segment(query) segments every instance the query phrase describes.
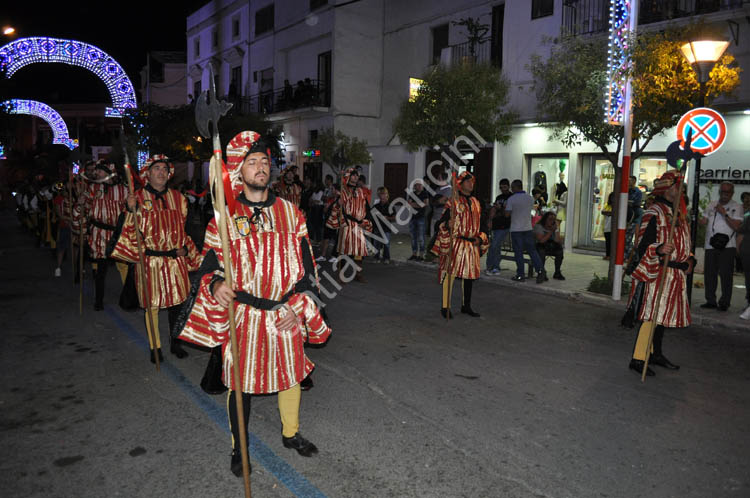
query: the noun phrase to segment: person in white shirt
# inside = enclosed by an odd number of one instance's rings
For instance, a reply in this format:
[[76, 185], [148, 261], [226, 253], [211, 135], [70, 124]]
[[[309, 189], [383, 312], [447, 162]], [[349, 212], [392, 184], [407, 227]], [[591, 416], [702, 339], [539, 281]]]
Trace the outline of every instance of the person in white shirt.
[[531, 212], [535, 200], [524, 191], [522, 181], [517, 179], [511, 183], [512, 196], [506, 201], [504, 209], [505, 215], [511, 219], [510, 226], [511, 237], [517, 269], [516, 274], [513, 278], [514, 281], [525, 281], [523, 254], [524, 250], [528, 253], [535, 269], [538, 273], [536, 283], [542, 283], [547, 279], [541, 259], [536, 250], [536, 242], [532, 231]]
[[[717, 308], [721, 311], [726, 311], [731, 304], [734, 262], [736, 253], [736, 230], [741, 226], [743, 215], [743, 209], [741, 205], [732, 199], [734, 191], [734, 185], [729, 182], [722, 182], [719, 188], [719, 199], [708, 204], [705, 212], [706, 216], [699, 221], [706, 226], [704, 278], [706, 302], [700, 307], [710, 309]], [[719, 276], [721, 280], [721, 295], [717, 304], [716, 291]]]

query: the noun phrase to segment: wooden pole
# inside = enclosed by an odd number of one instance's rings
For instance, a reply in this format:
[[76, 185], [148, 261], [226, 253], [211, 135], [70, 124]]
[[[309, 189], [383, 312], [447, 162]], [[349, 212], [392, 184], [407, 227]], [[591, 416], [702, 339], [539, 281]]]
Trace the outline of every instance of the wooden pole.
[[455, 215], [457, 209], [458, 195], [458, 190], [459, 186], [457, 181], [457, 177], [455, 171], [453, 171], [451, 177], [452, 188], [451, 195], [451, 208], [449, 212], [449, 220], [448, 224], [449, 230], [449, 237], [448, 260], [446, 266], [446, 274], [444, 278], [448, 279], [449, 286], [447, 303], [448, 305], [448, 310], [446, 313], [446, 320], [451, 318], [450, 308], [451, 310], [452, 293], [454, 281], [452, 278], [452, 273], [454, 262], [452, 251], [453, 247], [456, 218]]
[[[233, 383], [230, 387], [234, 390], [240, 439], [239, 443], [241, 453], [245, 494], [246, 498], [251, 498], [251, 494], [249, 470], [249, 460], [242, 394], [242, 379], [239, 365], [240, 361], [234, 312], [234, 303], [227, 308], [228, 313], [233, 370]], [[221, 242], [225, 277], [225, 283], [232, 288], [233, 284], [232, 262], [229, 245], [227, 225], [229, 221], [226, 207], [221, 162], [221, 152], [218, 146], [218, 136], [214, 138], [214, 154], [210, 162], [210, 167], [213, 171], [214, 182], [216, 195], [214, 199], [215, 207], [219, 214], [217, 225]]]
[[[139, 257], [139, 261], [136, 265], [139, 274], [139, 278], [141, 286], [141, 295], [143, 296], [147, 320], [149, 326], [147, 332], [150, 341], [154, 349], [152, 352], [155, 362], [156, 370], [160, 372], [160, 362], [158, 353], [157, 342], [158, 332], [155, 328], [152, 314], [150, 294], [146, 278], [145, 261], [142, 238], [140, 231], [140, 219], [137, 207], [134, 211], [134, 230], [136, 237], [136, 245]], [[125, 168], [130, 196], [134, 194], [134, 188], [130, 164], [125, 164]]]
[[[645, 382], [653, 339], [653, 334], [657, 319], [666, 278], [666, 271], [672, 254], [666, 254], [664, 257], [664, 263], [660, 270], [659, 277], [659, 284], [656, 296], [652, 318], [646, 331], [647, 335], [646, 351], [642, 373], [642, 382]], [[672, 203], [672, 220], [666, 243], [671, 245], [677, 220], [680, 215], [679, 209], [683, 193], [684, 182], [684, 178], [680, 175], [677, 197]], [[684, 168], [687, 170], [687, 163]]]

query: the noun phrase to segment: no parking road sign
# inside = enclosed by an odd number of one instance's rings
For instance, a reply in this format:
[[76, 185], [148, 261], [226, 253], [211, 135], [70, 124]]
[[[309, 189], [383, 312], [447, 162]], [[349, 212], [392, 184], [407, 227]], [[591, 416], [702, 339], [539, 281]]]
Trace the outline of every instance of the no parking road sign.
[[725, 140], [727, 128], [723, 117], [717, 112], [709, 108], [697, 108], [687, 112], [681, 117], [677, 126], [677, 138], [681, 141], [683, 146], [687, 137], [688, 131], [692, 129], [692, 138], [691, 149], [706, 156], [718, 150]]

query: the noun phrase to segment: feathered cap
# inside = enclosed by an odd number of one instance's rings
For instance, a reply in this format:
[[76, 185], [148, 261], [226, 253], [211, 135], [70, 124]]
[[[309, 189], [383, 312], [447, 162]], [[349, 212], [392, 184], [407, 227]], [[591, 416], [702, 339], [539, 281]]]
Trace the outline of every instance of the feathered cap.
[[231, 185], [233, 197], [237, 197], [242, 191], [241, 166], [247, 156], [251, 153], [259, 152], [264, 153], [270, 157], [270, 151], [262, 139], [259, 133], [252, 131], [243, 131], [238, 134], [231, 140], [227, 146], [226, 153], [227, 158], [226, 169], [228, 173]]
[[[671, 187], [679, 182], [683, 181], [683, 176], [676, 170], [669, 170], [654, 182], [654, 188], [650, 195], [658, 197], [664, 195]], [[679, 207], [679, 213], [685, 216], [687, 211], [684, 195], [681, 199], [677, 200], [677, 204]]]
[[474, 178], [474, 175], [467, 171], [464, 171], [459, 175], [457, 179], [457, 183], [460, 184], [465, 181]]
[[172, 178], [174, 174], [174, 165], [170, 162], [168, 156], [161, 154], [156, 154], [148, 158], [143, 167], [140, 171], [139, 174], [141, 178], [144, 182], [147, 181], [147, 173], [154, 164], [159, 163], [163, 163], [167, 165], [168, 169], [168, 180]]

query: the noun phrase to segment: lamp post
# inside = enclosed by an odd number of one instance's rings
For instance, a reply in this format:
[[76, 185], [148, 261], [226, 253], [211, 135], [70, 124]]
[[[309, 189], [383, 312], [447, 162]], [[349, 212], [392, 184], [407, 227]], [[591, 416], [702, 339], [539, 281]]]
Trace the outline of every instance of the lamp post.
[[[706, 84], [710, 78], [710, 73], [716, 63], [721, 57], [730, 43], [725, 41], [701, 40], [699, 41], [689, 41], [681, 46], [681, 50], [695, 72], [700, 86], [700, 97], [699, 106], [706, 107]], [[699, 181], [701, 169], [701, 156], [695, 160], [694, 185], [691, 212], [691, 250], [695, 255], [697, 230], [699, 211]], [[689, 302], [691, 303], [693, 272], [687, 277], [687, 293]]]

